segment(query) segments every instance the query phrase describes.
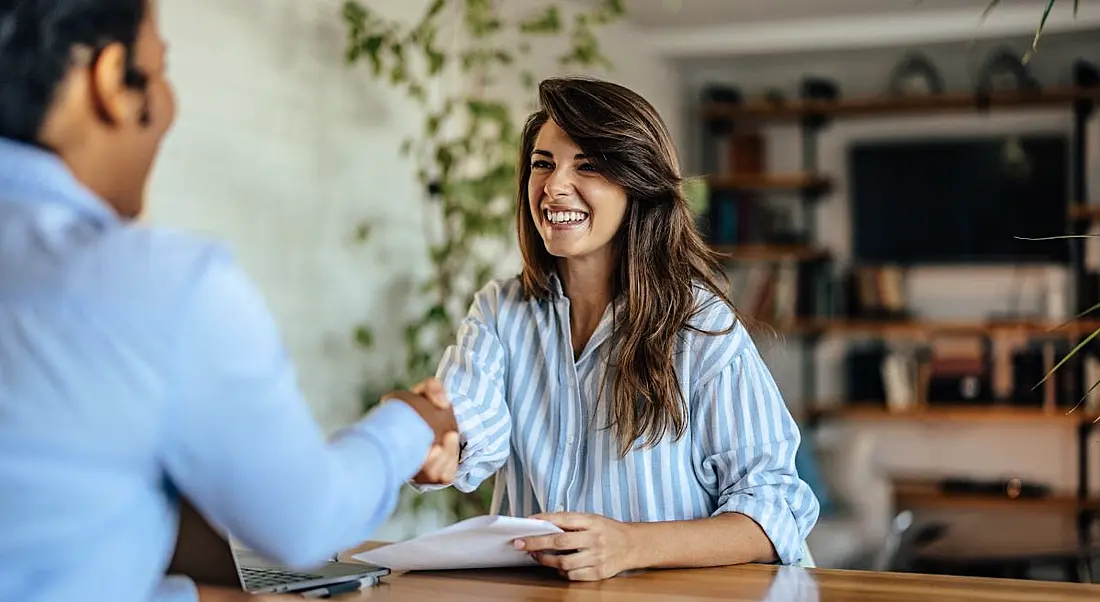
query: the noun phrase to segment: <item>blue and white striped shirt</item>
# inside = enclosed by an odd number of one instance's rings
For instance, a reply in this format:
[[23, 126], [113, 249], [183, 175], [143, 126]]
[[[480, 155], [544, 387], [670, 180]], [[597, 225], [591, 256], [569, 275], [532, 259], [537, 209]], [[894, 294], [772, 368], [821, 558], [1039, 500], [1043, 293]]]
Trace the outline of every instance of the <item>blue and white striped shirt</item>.
[[[688, 428], [681, 440], [668, 433], [655, 447], [645, 448], [640, 441], [622, 458], [614, 431], [607, 428], [607, 406], [596, 404], [602, 382], [607, 376], [614, 313], [609, 305], [590, 341], [575, 362], [570, 333], [570, 302], [553, 276], [550, 299], [525, 299], [519, 278], [491, 282], [478, 293], [458, 333], [457, 342], [445, 350], [438, 373], [452, 399], [464, 445], [455, 487], [470, 492], [495, 472], [506, 487], [502, 512], [515, 516], [557, 511], [592, 513], [627, 522], [693, 520], [728, 512], [743, 513], [757, 522], [772, 541], [783, 564], [796, 564], [802, 560], [804, 539], [817, 521], [820, 504], [808, 486], [798, 476], [794, 462], [801, 435], [751, 337], [739, 322], [729, 334], [715, 336], [684, 330], [675, 354], [676, 369], [688, 409]], [[699, 292], [700, 310], [692, 325], [708, 331], [725, 330], [735, 318], [732, 311], [711, 294]]]

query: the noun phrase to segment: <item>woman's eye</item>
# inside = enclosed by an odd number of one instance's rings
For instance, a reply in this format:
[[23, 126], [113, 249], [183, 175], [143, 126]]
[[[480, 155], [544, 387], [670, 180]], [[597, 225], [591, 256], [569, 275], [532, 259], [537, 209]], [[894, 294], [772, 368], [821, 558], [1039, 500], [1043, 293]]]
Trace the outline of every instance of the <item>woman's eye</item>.
[[553, 167], [548, 161], [542, 160], [537, 160], [531, 163], [532, 169], [552, 169]]
[[580, 171], [584, 171], [597, 172], [599, 171], [598, 167], [594, 164], [590, 163], [586, 163], [579, 166], [578, 169]]

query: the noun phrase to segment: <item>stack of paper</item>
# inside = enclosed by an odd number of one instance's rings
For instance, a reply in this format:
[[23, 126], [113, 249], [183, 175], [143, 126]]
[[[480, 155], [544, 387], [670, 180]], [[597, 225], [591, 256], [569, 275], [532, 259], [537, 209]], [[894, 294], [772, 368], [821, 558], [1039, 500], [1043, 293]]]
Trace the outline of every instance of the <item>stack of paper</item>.
[[469, 569], [523, 566], [536, 564], [526, 552], [516, 550], [513, 545], [514, 539], [560, 533], [561, 529], [551, 523], [539, 520], [498, 516], [483, 516], [469, 519], [411, 540], [388, 545], [356, 555], [354, 559], [398, 571]]

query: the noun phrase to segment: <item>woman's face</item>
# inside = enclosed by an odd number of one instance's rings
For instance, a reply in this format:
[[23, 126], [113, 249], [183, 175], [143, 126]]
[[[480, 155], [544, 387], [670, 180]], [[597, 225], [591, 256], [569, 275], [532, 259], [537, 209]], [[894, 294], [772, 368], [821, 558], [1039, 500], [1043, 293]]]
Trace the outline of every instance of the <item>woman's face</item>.
[[527, 186], [531, 215], [549, 253], [557, 258], [580, 259], [608, 249], [623, 220], [627, 204], [626, 190], [605, 178], [560, 127], [551, 120], [540, 128], [530, 159], [531, 168]]

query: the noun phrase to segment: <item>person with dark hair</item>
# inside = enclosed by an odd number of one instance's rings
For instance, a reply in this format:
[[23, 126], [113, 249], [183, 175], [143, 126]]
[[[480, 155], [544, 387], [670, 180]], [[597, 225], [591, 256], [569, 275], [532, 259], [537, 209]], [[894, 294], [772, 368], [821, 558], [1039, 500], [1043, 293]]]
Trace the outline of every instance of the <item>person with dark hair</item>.
[[812, 564], [804, 541], [819, 516], [819, 502], [794, 467], [801, 436], [777, 386], [724, 289], [719, 261], [698, 233], [684, 193], [676, 149], [659, 114], [638, 94], [617, 84], [585, 78], [546, 79], [539, 86], [540, 107], [523, 129], [516, 214], [523, 272], [514, 278], [489, 283], [477, 295], [453, 345], [445, 351], [437, 373], [455, 407], [462, 444], [454, 487], [469, 492], [494, 473], [501, 513], [547, 519], [566, 533], [518, 540], [515, 546], [572, 580], [600, 580], [628, 570], [655, 567], [698, 567], [755, 562]]
[[0, 568], [0, 600], [49, 601], [97, 599], [114, 601], [187, 600], [225, 593], [164, 575], [174, 548], [182, 497], [211, 523], [259, 554], [293, 567], [313, 568], [340, 551], [361, 543], [390, 515], [404, 482], [447, 483], [455, 470], [458, 439], [453, 413], [437, 383], [388, 395], [376, 410], [326, 441], [303, 399], [271, 314], [230, 251], [211, 240], [135, 223], [144, 206], [144, 189], [160, 143], [174, 119], [176, 109], [166, 70], [165, 43], [158, 32], [155, 0], [0, 0]]

